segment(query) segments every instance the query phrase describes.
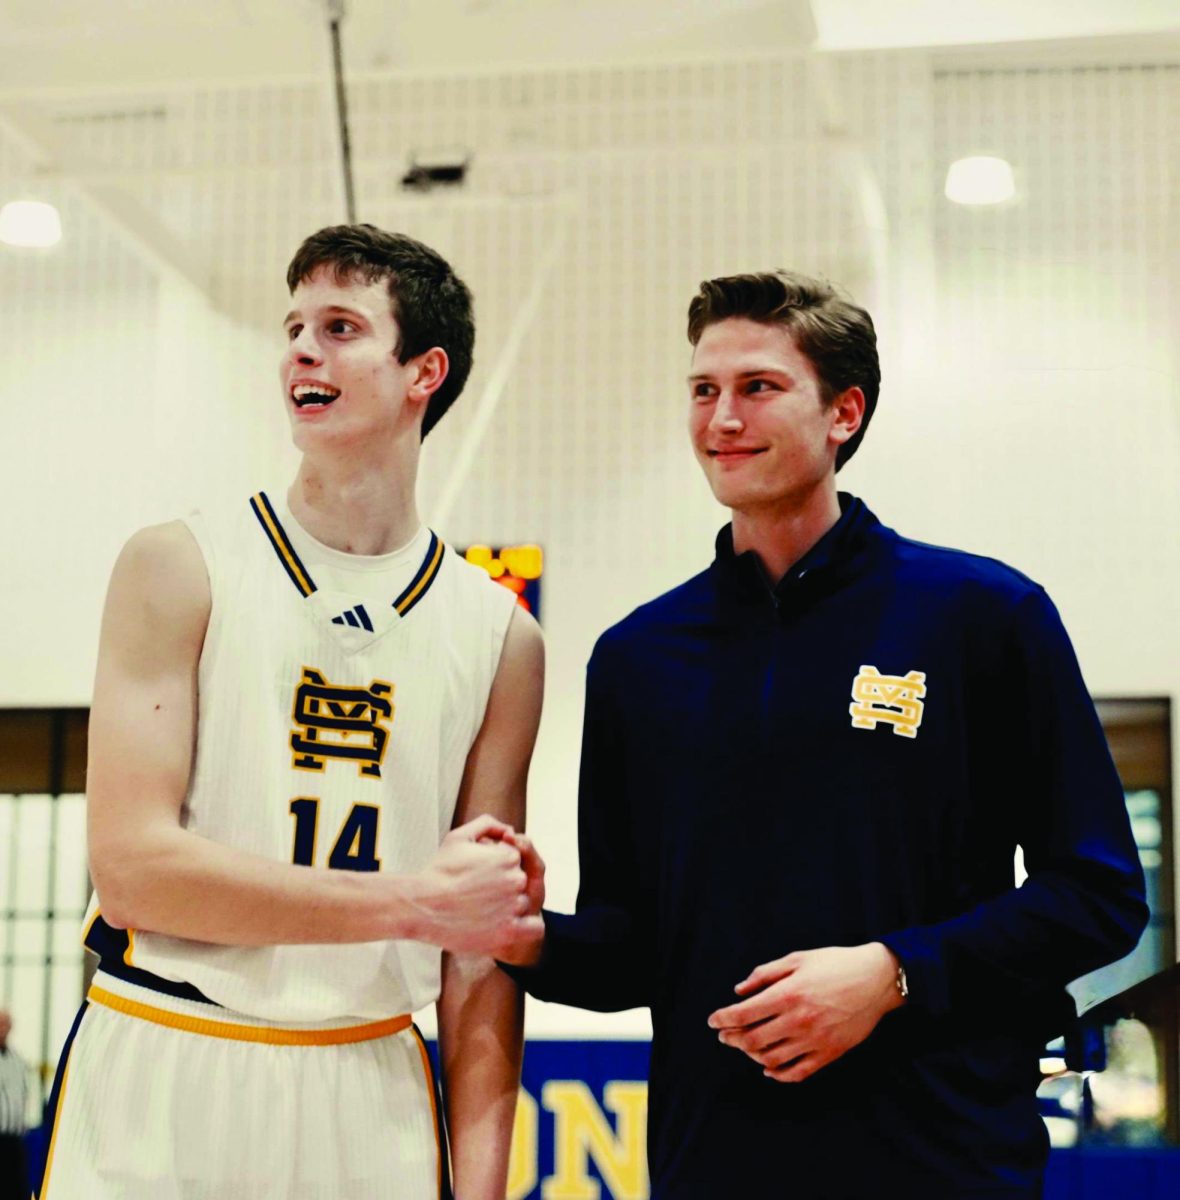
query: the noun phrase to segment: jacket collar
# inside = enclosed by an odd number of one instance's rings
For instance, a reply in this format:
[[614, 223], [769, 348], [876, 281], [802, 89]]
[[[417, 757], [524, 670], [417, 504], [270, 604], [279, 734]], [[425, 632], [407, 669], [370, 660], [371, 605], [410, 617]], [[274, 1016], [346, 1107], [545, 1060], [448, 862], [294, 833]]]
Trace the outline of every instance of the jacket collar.
[[859, 561], [878, 537], [889, 532], [861, 500], [842, 491], [838, 496], [841, 510], [841, 518], [788, 571], [784, 577], [776, 583], [770, 579], [756, 553], [751, 550], [738, 554], [734, 552], [732, 524], [728, 524], [719, 531], [716, 540], [716, 555], [712, 570], [720, 593], [729, 599], [773, 601], [776, 607], [789, 597], [799, 593], [801, 587], [826, 589], [858, 570]]

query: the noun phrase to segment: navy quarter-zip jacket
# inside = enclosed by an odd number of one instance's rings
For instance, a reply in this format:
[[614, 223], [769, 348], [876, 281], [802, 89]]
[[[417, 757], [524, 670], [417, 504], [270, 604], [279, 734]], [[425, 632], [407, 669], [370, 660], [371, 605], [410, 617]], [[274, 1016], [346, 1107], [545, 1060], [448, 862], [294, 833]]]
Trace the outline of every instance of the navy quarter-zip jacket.
[[[575, 914], [546, 913], [545, 955], [537, 969], [513, 972], [536, 997], [603, 1011], [649, 1005], [654, 1019], [649, 1101], [649, 1159], [653, 1200], [728, 1200], [732, 1197], [870, 1197], [900, 1188], [911, 1197], [1037, 1196], [1048, 1144], [1035, 1102], [1039, 1050], [1074, 1014], [1065, 983], [1132, 950], [1147, 920], [1143, 880], [1120, 786], [1095, 712], [1056, 610], [1040, 586], [1000, 562], [904, 539], [880, 523], [859, 500], [841, 494], [842, 518], [774, 587], [752, 553], [735, 555], [727, 526], [711, 568], [628, 616], [600, 638], [589, 664], [579, 802], [580, 887]], [[909, 1001], [885, 1017], [867, 1041], [801, 1084], [774, 1083], [742, 1052], [722, 1046], [705, 1022], [753, 967], [796, 950], [874, 941], [890, 946], [908, 972]], [[1021, 845], [1030, 878], [1017, 890], [1012, 859]]]

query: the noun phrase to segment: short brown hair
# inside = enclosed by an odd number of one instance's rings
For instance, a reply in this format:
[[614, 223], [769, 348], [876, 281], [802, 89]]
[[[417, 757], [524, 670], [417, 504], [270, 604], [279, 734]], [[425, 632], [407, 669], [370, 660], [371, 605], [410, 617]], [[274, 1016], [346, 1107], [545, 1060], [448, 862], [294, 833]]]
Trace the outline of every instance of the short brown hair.
[[475, 332], [471, 292], [441, 254], [405, 234], [387, 232], [367, 223], [326, 227], [306, 238], [289, 264], [286, 279], [291, 292], [317, 270], [328, 266], [339, 281], [359, 278], [368, 283], [386, 280], [392, 313], [399, 327], [399, 340], [393, 351], [401, 364], [437, 346], [446, 352], [449, 364], [447, 376], [430, 399], [422, 424], [423, 438], [433, 428], [461, 393], [471, 370]]
[[810, 360], [820, 381], [823, 401], [827, 405], [848, 388], [859, 386], [865, 397], [865, 416], [856, 434], [838, 449], [835, 465], [837, 472], [857, 450], [875, 409], [881, 383], [874, 324], [868, 312], [848, 300], [826, 282], [799, 273], [782, 270], [772, 272], [720, 277], [703, 281], [688, 310], [688, 339], [695, 348], [706, 327], [730, 318], [742, 318], [769, 325], [782, 325], [790, 332], [798, 349]]

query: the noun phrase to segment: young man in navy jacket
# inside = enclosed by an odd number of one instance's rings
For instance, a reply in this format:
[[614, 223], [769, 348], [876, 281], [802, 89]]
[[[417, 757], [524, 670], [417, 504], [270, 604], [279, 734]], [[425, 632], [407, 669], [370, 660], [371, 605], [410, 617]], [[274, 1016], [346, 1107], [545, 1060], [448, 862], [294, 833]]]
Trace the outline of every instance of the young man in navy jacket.
[[[878, 398], [879, 368], [871, 317], [818, 281], [782, 272], [707, 280], [690, 306], [689, 428], [696, 455], [717, 499], [733, 512], [708, 570], [634, 612], [600, 639], [589, 664], [580, 793], [581, 885], [575, 914], [544, 913], [545, 933], [516, 948], [514, 972], [537, 997], [604, 1011], [650, 1005], [653, 1021], [648, 1154], [655, 1200], [720, 1200], [727, 1197], [869, 1197], [897, 1189], [923, 1197], [1039, 1197], [1048, 1141], [1035, 1103], [1039, 1051], [1073, 1016], [1067, 982], [1132, 950], [1147, 918], [1142, 877], [1119, 782], [1065, 630], [1041, 586], [997, 561], [907, 540], [880, 523], [861, 501], [837, 491], [835, 474], [859, 446]], [[1013, 858], [1021, 845], [1029, 878], [1015, 888]], [[543, 867], [529, 849], [534, 880]]]

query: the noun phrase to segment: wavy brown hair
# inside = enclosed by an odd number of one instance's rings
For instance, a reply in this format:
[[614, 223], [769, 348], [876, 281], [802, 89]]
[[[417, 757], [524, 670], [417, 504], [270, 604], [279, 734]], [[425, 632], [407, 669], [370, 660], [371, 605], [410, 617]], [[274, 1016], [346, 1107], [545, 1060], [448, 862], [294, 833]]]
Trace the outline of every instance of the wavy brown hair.
[[830, 404], [849, 387], [858, 386], [865, 396], [865, 414], [856, 435], [838, 449], [835, 465], [837, 472], [857, 450], [876, 407], [881, 380], [874, 325], [867, 311], [851, 302], [826, 282], [799, 273], [781, 270], [772, 272], [719, 277], [702, 282], [688, 309], [688, 339], [694, 348], [707, 326], [732, 318], [742, 318], [769, 325], [782, 325], [790, 332], [798, 349], [811, 361], [820, 383], [823, 403]]
[[399, 340], [393, 351], [402, 365], [436, 346], [444, 350], [450, 363], [447, 376], [430, 399], [422, 424], [423, 438], [444, 415], [462, 391], [471, 370], [475, 333], [471, 292], [443, 257], [426, 245], [406, 235], [384, 231], [370, 224], [328, 226], [309, 236], [298, 249], [289, 266], [286, 279], [291, 292], [317, 270], [328, 267], [339, 282], [360, 279], [369, 284], [385, 280], [393, 314], [399, 328]]

